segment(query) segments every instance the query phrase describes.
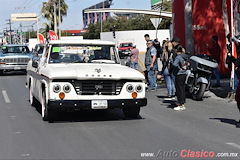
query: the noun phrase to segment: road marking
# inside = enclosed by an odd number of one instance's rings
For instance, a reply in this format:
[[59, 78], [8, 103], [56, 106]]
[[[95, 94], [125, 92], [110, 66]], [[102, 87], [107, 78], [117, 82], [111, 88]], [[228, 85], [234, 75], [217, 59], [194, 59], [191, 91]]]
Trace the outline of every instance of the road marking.
[[7, 90], [2, 90], [2, 92], [4, 99], [6, 103], [11, 103], [11, 102], [6, 91]]
[[240, 149], [240, 145], [239, 145], [235, 143], [227, 143], [227, 144], [237, 148]]

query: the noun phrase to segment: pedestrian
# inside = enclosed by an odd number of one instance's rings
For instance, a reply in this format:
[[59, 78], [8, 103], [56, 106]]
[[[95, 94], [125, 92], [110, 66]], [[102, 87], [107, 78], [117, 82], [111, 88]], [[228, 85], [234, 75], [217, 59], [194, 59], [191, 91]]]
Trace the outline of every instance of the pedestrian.
[[172, 76], [173, 78], [173, 76], [170, 71], [170, 67], [171, 67], [173, 53], [171, 52], [173, 48], [172, 43], [168, 40], [167, 39], [163, 45], [163, 52], [161, 58], [161, 59], [163, 66], [162, 71], [167, 88], [167, 97], [163, 99], [166, 100], [174, 100], [175, 98], [175, 86]]
[[[232, 39], [236, 44], [237, 58], [234, 57], [231, 53], [232, 52], [228, 53], [228, 54], [230, 62], [234, 63], [235, 67], [235, 68], [234, 72], [238, 79], [238, 84], [237, 82], [238, 86], [235, 88], [237, 88], [236, 91], [235, 99], [237, 102], [237, 106], [240, 113], [240, 39], [239, 41], [240, 37], [238, 36], [235, 37], [232, 38]], [[240, 118], [239, 120], [236, 124], [236, 127], [239, 128], [240, 128]]]
[[[240, 57], [237, 59], [236, 59], [235, 63], [236, 67], [235, 71], [238, 77], [238, 86], [236, 92], [235, 100], [237, 101], [237, 106], [239, 110], [240, 113]], [[236, 124], [236, 127], [239, 128], [240, 128], [240, 118], [239, 120]]]
[[172, 48], [170, 56], [168, 66], [169, 64], [169, 72], [174, 83], [175, 85], [175, 75], [173, 73], [173, 63], [177, 55], [177, 51], [180, 47], [181, 48], [183, 53], [185, 53], [185, 50], [180, 43], [180, 39], [177, 37], [173, 37], [173, 39], [171, 41], [172, 47], [174, 48]]
[[[156, 81], [157, 79], [157, 77], [160, 70], [161, 73], [162, 69], [162, 63], [160, 59], [160, 58], [162, 54], [162, 48], [160, 42], [159, 43], [158, 39], [154, 39], [154, 47], [156, 48], [157, 52], [156, 59], [157, 57], [156, 62], [157, 69], [156, 67], [155, 73]], [[156, 82], [156, 87], [157, 85], [157, 81]]]
[[[149, 85], [148, 74], [147, 68], [144, 72], [145, 77], [147, 84], [148, 85]], [[150, 39], [150, 38], [149, 34], [145, 34], [144, 36], [146, 43], [147, 44], [147, 43]], [[149, 49], [147, 45], [146, 51], [147, 54], [148, 49]]]
[[144, 37], [146, 42], [147, 42], [151, 39], [150, 38], [149, 34], [145, 34]]
[[[232, 63], [234, 63], [236, 59], [235, 58], [232, 53], [232, 42], [230, 34], [228, 34], [227, 37], [228, 42], [227, 45], [227, 51], [226, 64], [228, 65], [228, 69], [231, 70], [232, 70]], [[232, 92], [235, 97], [235, 95], [237, 89], [238, 83], [238, 79], [235, 69], [234, 71], [234, 75], [233, 84], [233, 88], [231, 92]], [[237, 54], [240, 55], [240, 53]]]
[[155, 71], [157, 67], [156, 64], [156, 59], [157, 51], [155, 47], [153, 46], [154, 42], [150, 40], [147, 43], [147, 47], [148, 47], [145, 57], [145, 66], [146, 68], [148, 73], [147, 73], [149, 84], [149, 89], [152, 91], [156, 91], [156, 78], [154, 74]]
[[138, 65], [138, 60], [139, 50], [137, 49], [135, 44], [133, 44], [133, 49], [131, 50], [130, 57], [130, 67], [134, 69], [139, 70]]
[[181, 111], [186, 110], [185, 104], [186, 102], [186, 96], [185, 87], [186, 73], [187, 71], [185, 67], [184, 69], [185, 65], [186, 59], [188, 59], [188, 55], [184, 54], [183, 49], [182, 47], [178, 47], [176, 52], [177, 54], [177, 55], [173, 63], [173, 73], [175, 77], [175, 81], [176, 93], [178, 102], [177, 107], [174, 107], [174, 110], [177, 111]]
[[[209, 48], [208, 44], [206, 44], [207, 46], [207, 48], [210, 54], [211, 54], [211, 58], [215, 60], [219, 65], [220, 61], [220, 53], [221, 51], [220, 46], [218, 42], [218, 36], [214, 35], [212, 37], [212, 48]], [[214, 73], [216, 80], [216, 84], [212, 86], [215, 87], [220, 87], [220, 75], [218, 67], [214, 69]]]

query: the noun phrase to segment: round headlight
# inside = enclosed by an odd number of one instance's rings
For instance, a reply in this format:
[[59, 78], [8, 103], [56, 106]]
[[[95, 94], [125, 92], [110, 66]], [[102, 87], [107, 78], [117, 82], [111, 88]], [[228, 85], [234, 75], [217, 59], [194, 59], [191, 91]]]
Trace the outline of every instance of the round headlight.
[[129, 84], [129, 86], [128, 84], [126, 88], [128, 92], [133, 92], [134, 88], [133, 85]]
[[63, 86], [63, 89], [65, 93], [69, 93], [71, 90], [71, 89], [70, 85], [67, 84]]
[[59, 93], [61, 89], [61, 86], [59, 84], [55, 84], [53, 87], [53, 91], [56, 93]]
[[138, 92], [142, 92], [143, 88], [142, 85], [137, 85], [135, 88], [136, 91]]

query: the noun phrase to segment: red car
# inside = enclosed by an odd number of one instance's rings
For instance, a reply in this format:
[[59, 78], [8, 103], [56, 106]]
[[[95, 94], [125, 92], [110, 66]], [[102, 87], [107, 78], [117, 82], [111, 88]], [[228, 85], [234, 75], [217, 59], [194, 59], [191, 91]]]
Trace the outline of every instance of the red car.
[[133, 47], [133, 43], [131, 42], [123, 42], [125, 43], [120, 43], [119, 47], [118, 48], [119, 56], [122, 57], [128, 56], [130, 54], [131, 50]]

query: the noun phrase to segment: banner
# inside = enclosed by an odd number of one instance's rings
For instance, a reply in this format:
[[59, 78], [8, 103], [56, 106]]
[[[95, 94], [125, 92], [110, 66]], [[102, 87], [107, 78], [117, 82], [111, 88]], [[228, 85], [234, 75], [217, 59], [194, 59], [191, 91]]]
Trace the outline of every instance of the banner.
[[45, 43], [44, 36], [42, 34], [38, 33], [37, 36], [38, 41], [40, 44], [44, 44]]
[[50, 30], [49, 29], [49, 34], [50, 40], [58, 40], [58, 36], [57, 35], [54, 31]]

